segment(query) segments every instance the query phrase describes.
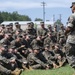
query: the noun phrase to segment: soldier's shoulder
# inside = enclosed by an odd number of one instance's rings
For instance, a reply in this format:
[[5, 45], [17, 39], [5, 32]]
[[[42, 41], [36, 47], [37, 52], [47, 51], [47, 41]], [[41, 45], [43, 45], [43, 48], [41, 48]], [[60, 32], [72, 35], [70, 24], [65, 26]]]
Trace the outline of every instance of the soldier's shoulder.
[[36, 29], [39, 31], [42, 29], [40, 27]]
[[13, 40], [12, 42], [11, 40], [11, 44], [14, 44], [16, 40]]
[[50, 40], [51, 38], [50, 37], [46, 37], [45, 40]]
[[34, 53], [29, 53], [28, 56], [30, 58], [32, 58], [34, 55]]
[[44, 56], [46, 52], [44, 51], [42, 53]]
[[70, 15], [68, 19], [69, 20], [74, 18], [75, 16], [74, 12], [73, 14]]
[[49, 29], [45, 28], [46, 31], [49, 31], [47, 30]]

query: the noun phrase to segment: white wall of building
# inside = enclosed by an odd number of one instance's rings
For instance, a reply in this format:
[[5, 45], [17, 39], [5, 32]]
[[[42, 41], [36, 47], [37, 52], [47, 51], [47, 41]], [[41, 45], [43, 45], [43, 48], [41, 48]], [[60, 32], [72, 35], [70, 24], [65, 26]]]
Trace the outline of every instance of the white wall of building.
[[[15, 22], [20, 22], [18, 23], [22, 26], [21, 27], [23, 30], [27, 28], [27, 23], [32, 22], [33, 22], [35, 26], [36, 24], [38, 29], [40, 26], [40, 22], [42, 21], [5, 21], [0, 24], [2, 24], [7, 25], [11, 23], [13, 23], [14, 30], [15, 28]], [[52, 25], [55, 24], [51, 21], [46, 21], [45, 24], [46, 29], [48, 25]]]

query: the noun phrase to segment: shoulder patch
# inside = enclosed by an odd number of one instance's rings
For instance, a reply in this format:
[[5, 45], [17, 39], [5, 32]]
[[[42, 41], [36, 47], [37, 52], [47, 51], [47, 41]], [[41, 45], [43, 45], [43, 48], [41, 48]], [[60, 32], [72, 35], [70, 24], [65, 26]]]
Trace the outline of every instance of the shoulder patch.
[[72, 23], [73, 21], [73, 17], [69, 17], [69, 23]]

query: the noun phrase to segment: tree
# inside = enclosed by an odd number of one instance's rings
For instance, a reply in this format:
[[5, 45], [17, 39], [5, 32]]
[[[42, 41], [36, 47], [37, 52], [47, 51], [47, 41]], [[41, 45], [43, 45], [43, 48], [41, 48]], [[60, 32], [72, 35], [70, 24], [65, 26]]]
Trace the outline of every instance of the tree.
[[44, 21], [40, 18], [35, 18], [35, 21]]
[[17, 14], [19, 13], [16, 11], [12, 13], [4, 12], [0, 12], [0, 23], [2, 23], [4, 21], [31, 21], [31, 18], [28, 17], [30, 16], [24, 15]]
[[1, 14], [1, 11], [0, 14], [0, 23], [2, 23], [3, 22], [3, 18]]
[[62, 24], [61, 20], [58, 19], [54, 24], [55, 27], [56, 25], [58, 30], [59, 30], [61, 25], [63, 25], [63, 22]]

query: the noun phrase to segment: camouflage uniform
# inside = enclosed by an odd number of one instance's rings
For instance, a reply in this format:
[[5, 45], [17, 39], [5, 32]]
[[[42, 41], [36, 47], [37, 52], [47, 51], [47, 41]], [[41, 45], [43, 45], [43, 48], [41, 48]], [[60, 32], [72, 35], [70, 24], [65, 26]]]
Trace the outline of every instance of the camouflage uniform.
[[37, 29], [37, 36], [41, 35], [42, 36], [42, 40], [43, 40], [47, 37], [47, 33], [48, 31], [44, 26], [44, 22], [39, 23], [41, 24], [41, 28]]
[[57, 43], [57, 35], [58, 33], [57, 28], [58, 27], [54, 26], [53, 33], [53, 38], [54, 36]]
[[31, 23], [27, 23], [28, 27], [25, 31], [26, 34], [30, 35], [30, 38], [33, 40], [36, 36], [36, 31], [33, 27], [33, 24]]
[[23, 64], [26, 65], [27, 65], [27, 61], [25, 57], [20, 54], [20, 53], [16, 51], [15, 53], [15, 50], [13, 54], [17, 57], [16, 62], [17, 60], [18, 66], [19, 68], [23, 68], [22, 64], [23, 66]]
[[55, 49], [53, 50], [54, 56], [56, 60], [56, 63], [60, 64], [59, 65], [59, 67], [63, 66], [64, 62], [65, 64], [66, 59], [64, 54], [61, 49], [60, 50], [59, 44], [55, 44]]
[[10, 75], [11, 71], [12, 70], [9, 70], [3, 65], [7, 64], [7, 59], [3, 57], [2, 56], [0, 52], [0, 72], [5, 74]]
[[60, 30], [58, 31], [57, 38], [58, 43], [62, 46], [65, 44], [66, 40], [65, 33], [64, 26], [62, 25]]
[[52, 37], [55, 41], [56, 44], [57, 41], [57, 30], [53, 30], [52, 26], [50, 25], [48, 25], [48, 33], [51, 33]]
[[9, 40], [9, 35], [7, 34], [6, 33], [4, 38], [0, 40], [0, 44], [5, 45], [7, 45], [9, 47], [11, 44]]
[[0, 73], [4, 74], [9, 75], [11, 74], [11, 70], [9, 70], [0, 64]]
[[6, 31], [5, 26], [3, 23], [1, 26], [0, 24], [2, 33], [5, 33], [5, 29]]
[[52, 44], [56, 43], [55, 37], [51, 35], [53, 34], [50, 32], [46, 33], [48, 34], [48, 38], [47, 36], [44, 40], [44, 46], [48, 44], [50, 46]]
[[37, 38], [32, 41], [30, 45], [31, 45], [32, 48], [35, 48], [37, 46], [41, 48], [43, 48], [43, 42], [40, 38], [40, 40], [37, 40], [38, 37], [41, 38], [41, 36], [37, 36]]
[[[12, 54], [14, 53], [7, 52], [6, 49], [2, 51], [0, 55], [1, 61], [3, 64], [3, 66], [11, 70], [15, 70], [15, 69], [17, 66], [17, 64], [15, 60], [16, 58], [17, 57]], [[10, 62], [12, 61], [13, 59], [15, 63]], [[13, 63], [13, 67], [12, 65]]]
[[51, 68], [56, 66], [53, 65], [57, 65], [55, 63], [54, 53], [51, 51], [49, 49], [50, 46], [49, 45], [45, 45], [45, 49], [42, 53], [50, 67]]
[[[48, 64], [43, 63], [47, 61], [42, 62], [44, 61], [42, 61], [44, 58], [43, 59], [42, 55], [37, 55], [40, 53], [38, 53], [33, 52], [29, 54], [27, 58], [28, 62], [33, 69], [37, 69], [41, 68], [39, 69], [43, 68], [46, 69], [47, 65]], [[35, 48], [34, 51], [40, 52], [39, 51], [38, 46], [36, 50]], [[42, 60], [40, 59], [42, 58]]]
[[20, 26], [19, 22], [17, 22], [15, 23], [16, 29], [15, 28], [14, 32], [19, 31], [20, 31], [21, 34], [23, 31], [21, 28], [21, 24]]
[[[74, 13], [75, 9], [75, 2], [73, 2], [71, 7], [73, 12], [71, 16], [69, 17], [68, 22], [67, 28], [70, 28], [70, 32], [69, 32], [66, 44], [66, 56], [68, 61], [71, 66], [75, 69], [75, 11]], [[74, 9], [73, 11], [73, 7], [74, 5]]]

